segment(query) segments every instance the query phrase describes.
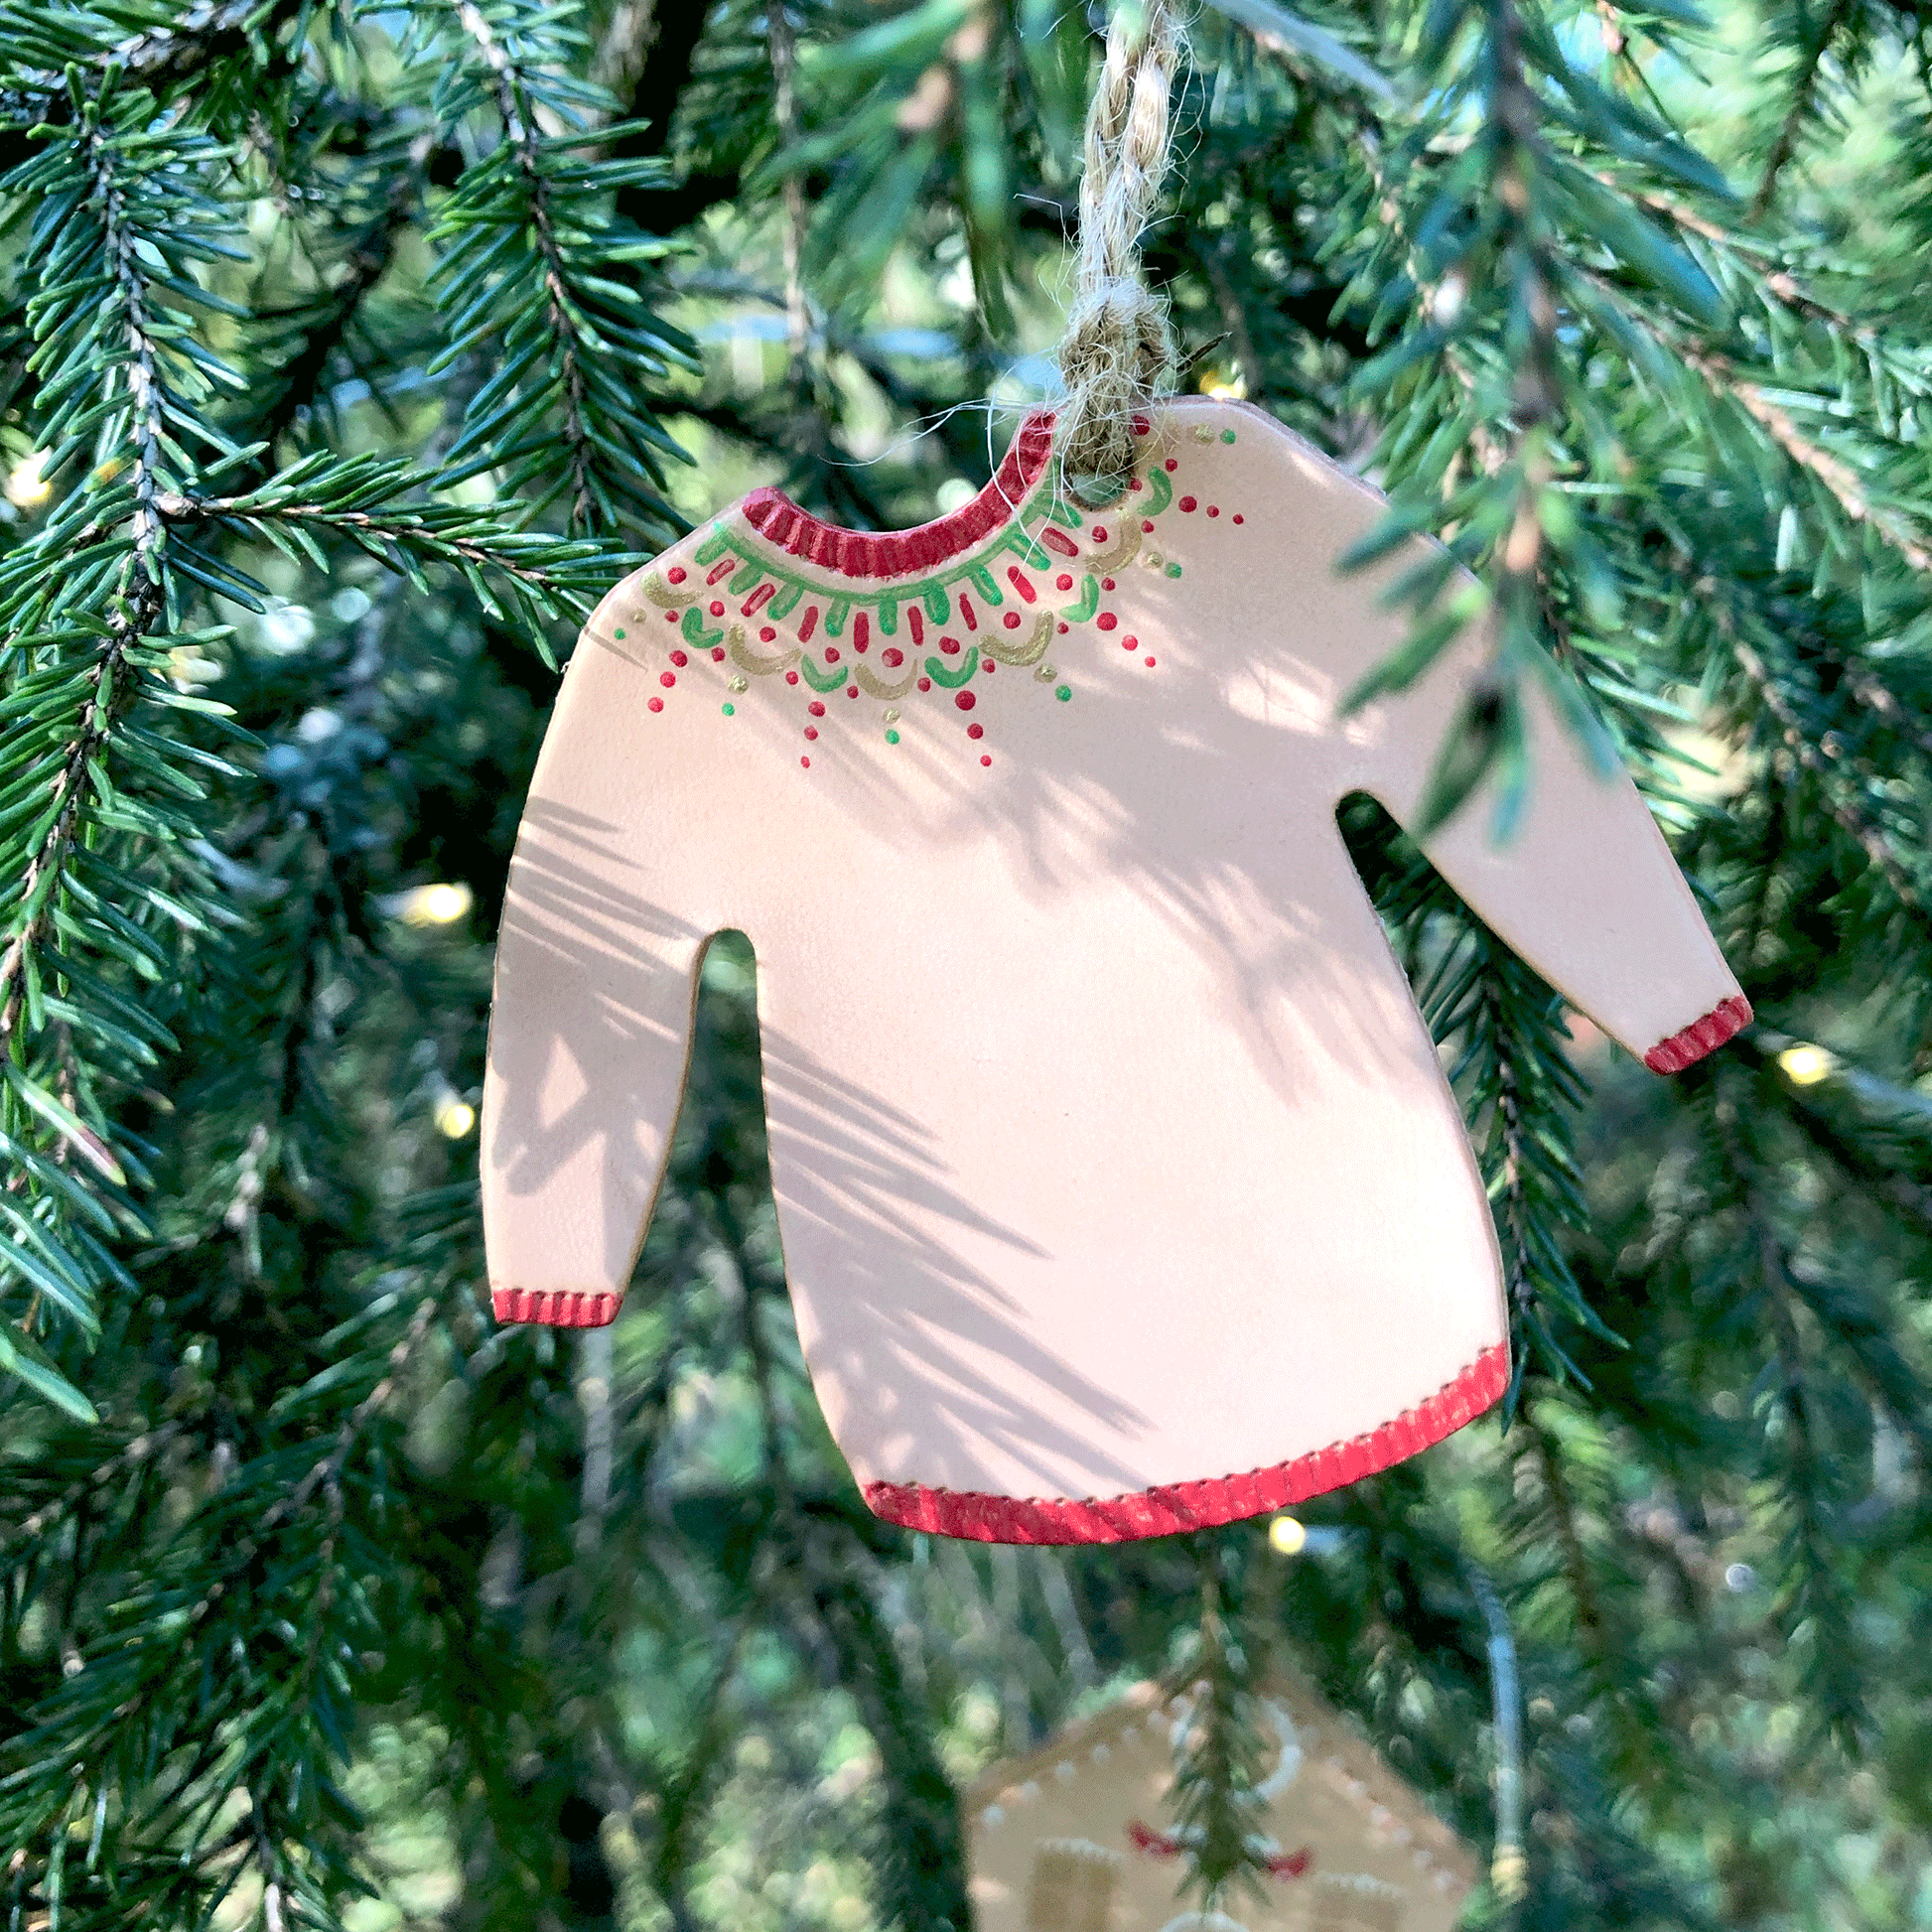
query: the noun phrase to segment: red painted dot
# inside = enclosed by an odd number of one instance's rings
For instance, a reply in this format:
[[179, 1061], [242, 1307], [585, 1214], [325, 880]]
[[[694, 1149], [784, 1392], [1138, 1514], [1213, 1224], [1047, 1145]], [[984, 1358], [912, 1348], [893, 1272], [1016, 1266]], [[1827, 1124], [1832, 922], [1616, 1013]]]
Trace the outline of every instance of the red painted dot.
[[710, 614], [715, 617], [722, 617], [725, 612], [725, 607], [722, 601], [713, 600], [709, 606]]
[[1145, 658], [1145, 663], [1147, 667], [1154, 667], [1157, 661], [1155, 657], [1151, 655]]
[[1238, 525], [1244, 523], [1244, 517], [1242, 513], [1235, 513], [1232, 518], [1232, 522]]
[[1118, 619], [1114, 613], [1102, 613], [1097, 620], [1098, 627], [1104, 631], [1111, 631], [1117, 627]]
[[1130, 480], [1130, 490], [1136, 492], [1141, 491], [1144, 486], [1140, 479], [1137, 478]]
[[823, 653], [825, 660], [828, 664], [840, 662], [840, 652], [836, 646], [827, 645]]
[[1007, 612], [1003, 619], [1004, 626], [1010, 629], [1016, 629], [1020, 627], [1022, 620], [1018, 612]]
[[680, 584], [685, 581], [687, 573], [681, 566], [672, 566], [667, 572], [667, 580], [674, 585]]
[[761, 641], [768, 642], [772, 641], [776, 635], [775, 627], [769, 625], [762, 625], [759, 630], [759, 637]]
[[785, 675], [787, 684], [795, 686], [799, 681], [799, 677], [797, 672], [794, 670], [785, 672]]
[[804, 735], [807, 740], [814, 741], [818, 738], [817, 728], [808, 726], [804, 730]]
[[814, 717], [821, 717], [826, 713], [823, 703], [815, 700], [808, 704], [808, 713]]
[[670, 671], [666, 671], [660, 674], [660, 684], [667, 688], [674, 687], [676, 681], [674, 673]]
[[723, 662], [726, 656], [726, 649], [722, 646], [714, 646], [711, 653], [713, 660], [717, 662]]
[[860, 694], [859, 687], [855, 685], [847, 686], [846, 694], [849, 698], [856, 699]]
[[1132, 419], [1134, 432], [1137, 436], [1144, 436], [1150, 433], [1151, 427], [1151, 421], [1145, 414], [1136, 413]]
[[1092, 527], [1092, 537], [1095, 542], [1106, 542], [1108, 533], [1104, 526], [1097, 525]]
[[981, 667], [984, 673], [990, 677], [997, 669], [997, 662], [989, 656], [983, 659]]
[[883, 661], [890, 667], [897, 667], [903, 662], [903, 653], [896, 647], [890, 647], [883, 652]]
[[1123, 648], [1131, 651], [1139, 648], [1138, 638], [1131, 633], [1123, 636], [1121, 640]]
[[967, 734], [970, 739], [979, 740], [983, 735], [983, 726], [978, 723], [973, 723], [967, 727]]
[[1211, 504], [1207, 506], [1206, 513], [1209, 518], [1216, 518], [1220, 515], [1219, 507]]
[[950, 637], [942, 637], [940, 641], [940, 649], [946, 654], [957, 654], [961, 647], [957, 639]]
[[918, 679], [917, 688], [922, 692], [930, 691], [931, 687], [931, 679], [923, 676]]
[[1102, 589], [1109, 592], [1113, 591], [1116, 587], [1115, 582], [1111, 577], [1103, 577], [1101, 585]]
[[976, 695], [970, 690], [962, 690], [954, 694], [955, 706], [965, 712], [973, 709], [976, 703]]
[[1196, 499], [1189, 494], [1178, 498], [1178, 507], [1183, 512], [1192, 512], [1196, 507]]
[[1056, 626], [1057, 632], [1063, 634], [1067, 632], [1069, 627], [1065, 621], [1059, 621]]
[[1173, 473], [1177, 468], [1177, 459], [1170, 458], [1166, 460], [1164, 467], [1167, 472]]
[[811, 762], [809, 757], [801, 757], [800, 762], [803, 767], [809, 768]]
[[1142, 523], [1142, 529], [1144, 533], [1150, 533], [1154, 530], [1155, 526], [1152, 520], [1144, 519]]
[[1073, 579], [1069, 573], [1060, 573], [1055, 580], [1055, 587], [1062, 592], [1072, 589]]
[[654, 713], [662, 712], [663, 702], [661, 698], [653, 697], [648, 700], [648, 710]]
[[990, 766], [992, 760], [990, 755], [981, 755], [980, 762], [983, 767]]
[[679, 619], [678, 614], [674, 611], [666, 611], [664, 615], [666, 621], [675, 624], [679, 622]]
[[670, 654], [670, 660], [672, 664], [680, 668], [685, 667], [689, 661], [687, 655], [682, 649], [673, 649]]

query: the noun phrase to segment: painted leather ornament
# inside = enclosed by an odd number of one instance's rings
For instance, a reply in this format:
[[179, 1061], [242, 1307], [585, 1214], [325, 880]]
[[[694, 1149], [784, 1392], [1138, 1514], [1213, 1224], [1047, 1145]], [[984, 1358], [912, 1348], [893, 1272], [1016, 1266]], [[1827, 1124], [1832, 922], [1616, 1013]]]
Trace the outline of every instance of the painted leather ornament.
[[[1072, 1543], [1159, 1535], [1278, 1508], [1388, 1465], [1449, 1434], [1496, 1400], [1509, 1375], [1498, 1249], [1472, 1153], [1426, 1028], [1338, 836], [1335, 803], [1359, 787], [1408, 822], [1475, 660], [1476, 643], [1399, 697], [1338, 723], [1338, 696], [1401, 641], [1403, 620], [1331, 561], [1378, 520], [1382, 499], [1251, 406], [1188, 398], [1154, 415], [1135, 486], [1111, 511], [1084, 515], [1054, 499], [1050, 418], [1035, 418], [976, 501], [921, 529], [882, 536], [831, 529], [770, 489], [755, 492], [615, 589], [589, 622], [566, 677], [522, 821], [501, 928], [483, 1118], [483, 1187], [489, 1274], [498, 1318], [589, 1326], [614, 1318], [661, 1181], [687, 1064], [698, 965], [713, 933], [740, 927], [755, 945], [772, 1174], [787, 1273], [816, 1394], [874, 1511], [903, 1525], [982, 1540]], [[1533, 692], [1531, 804], [1513, 841], [1498, 849], [1481, 797], [1427, 844], [1430, 858], [1493, 929], [1615, 1039], [1672, 1072], [1734, 1034], [1750, 1013], [1633, 784], [1596, 774]]]

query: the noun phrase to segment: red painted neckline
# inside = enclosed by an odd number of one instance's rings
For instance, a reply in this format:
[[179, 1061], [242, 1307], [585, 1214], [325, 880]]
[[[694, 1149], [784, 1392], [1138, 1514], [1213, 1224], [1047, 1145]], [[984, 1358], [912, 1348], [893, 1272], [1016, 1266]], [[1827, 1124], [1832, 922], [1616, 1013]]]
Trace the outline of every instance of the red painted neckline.
[[867, 1484], [864, 1500], [877, 1516], [904, 1527], [978, 1541], [1029, 1544], [1110, 1543], [1206, 1528], [1286, 1507], [1380, 1471], [1448, 1437], [1497, 1401], [1508, 1385], [1510, 1366], [1506, 1343], [1490, 1347], [1433, 1397], [1372, 1432], [1275, 1466], [1225, 1477], [1173, 1484], [1104, 1499], [1035, 1499], [885, 1483]]
[[1727, 1041], [1752, 1021], [1753, 1013], [1747, 999], [1738, 994], [1645, 1052], [1644, 1063], [1653, 1071], [1665, 1074], [1680, 1072]]
[[839, 528], [805, 512], [776, 486], [751, 491], [742, 504], [743, 515], [766, 542], [790, 555], [847, 578], [870, 579], [905, 576], [933, 568], [969, 550], [1010, 521], [1042, 473], [1052, 445], [1052, 414], [1043, 412], [1031, 416], [1019, 431], [993, 480], [972, 501], [953, 512], [912, 529], [896, 532], [865, 532]]

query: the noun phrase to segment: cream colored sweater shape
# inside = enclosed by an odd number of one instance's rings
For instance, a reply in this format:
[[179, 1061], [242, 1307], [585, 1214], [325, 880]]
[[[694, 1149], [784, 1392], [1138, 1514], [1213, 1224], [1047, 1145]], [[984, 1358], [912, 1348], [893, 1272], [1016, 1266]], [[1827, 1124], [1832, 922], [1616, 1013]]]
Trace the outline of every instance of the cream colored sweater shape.
[[[1158, 1534], [1283, 1506], [1421, 1449], [1497, 1399], [1509, 1375], [1499, 1255], [1483, 1186], [1432, 1040], [1337, 832], [1336, 803], [1359, 789], [1408, 824], [1483, 646], [1474, 634], [1408, 692], [1341, 719], [1337, 700], [1405, 635], [1377, 589], [1419, 553], [1343, 578], [1333, 561], [1380, 518], [1382, 499], [1253, 407], [1187, 398], [1156, 411], [1135, 486], [1114, 510], [1087, 515], [1054, 498], [1050, 418], [1028, 424], [987, 492], [939, 522], [886, 537], [831, 529], [770, 490], [755, 492], [615, 589], [589, 621], [567, 674], [526, 805], [503, 910], [483, 1113], [483, 1183], [489, 1274], [498, 1317], [585, 1326], [615, 1317], [663, 1177], [689, 1056], [696, 978], [710, 938], [740, 928], [755, 947], [771, 1169], [784, 1258], [805, 1357], [831, 1429], [876, 1511], [918, 1528], [1006, 1541], [1081, 1541]], [[1658, 1070], [1673, 1070], [1732, 1034], [1749, 1012], [1643, 801], [1622, 771], [1598, 771], [1529, 688], [1530, 802], [1506, 844], [1481, 794], [1425, 848], [1465, 901], [1581, 1011]]]

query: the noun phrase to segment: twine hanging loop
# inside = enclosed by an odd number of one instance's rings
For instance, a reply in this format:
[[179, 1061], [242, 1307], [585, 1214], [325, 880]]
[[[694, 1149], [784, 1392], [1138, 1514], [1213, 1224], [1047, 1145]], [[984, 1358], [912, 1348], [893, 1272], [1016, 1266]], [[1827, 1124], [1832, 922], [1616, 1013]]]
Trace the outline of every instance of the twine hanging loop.
[[1092, 505], [1113, 501], [1127, 485], [1135, 465], [1134, 417], [1171, 378], [1174, 355], [1166, 300], [1145, 284], [1138, 243], [1169, 169], [1170, 97], [1184, 44], [1171, 0], [1125, 0], [1110, 24], [1101, 75], [1085, 126], [1074, 299], [1058, 357], [1066, 397], [1059, 407], [1059, 457], [1063, 485], [1077, 500]]

